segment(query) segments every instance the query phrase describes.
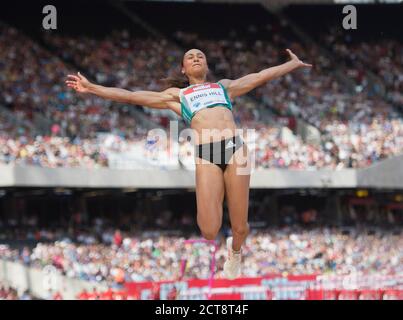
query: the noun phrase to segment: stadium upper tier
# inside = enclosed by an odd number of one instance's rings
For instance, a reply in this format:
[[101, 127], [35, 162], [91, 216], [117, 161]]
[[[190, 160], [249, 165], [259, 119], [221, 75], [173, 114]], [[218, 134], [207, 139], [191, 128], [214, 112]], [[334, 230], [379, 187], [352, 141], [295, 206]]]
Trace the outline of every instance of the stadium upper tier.
[[[341, 27], [340, 21], [341, 5], [336, 6], [291, 6], [285, 10], [286, 16], [293, 21], [332, 53], [337, 60], [339, 68], [343, 68], [348, 76], [353, 79], [359, 89], [368, 91], [372, 94], [382, 93], [388, 101], [403, 110], [403, 62], [402, 23], [400, 18], [403, 13], [403, 5], [378, 6], [374, 7], [370, 5], [358, 7], [359, 21], [359, 27], [355, 30], [346, 30]], [[307, 16], [315, 17], [315, 19], [306, 19]], [[318, 23], [322, 28], [317, 28]], [[376, 16], [376, 23], [373, 22]]]
[[[382, 39], [382, 34], [375, 35], [369, 40], [365, 36], [351, 44], [337, 29], [338, 24], [330, 19], [322, 21], [325, 27], [312, 35], [317, 39], [316, 43], [308, 43], [296, 35], [289, 24], [295, 22], [306, 32], [311, 32], [310, 19], [300, 20], [291, 10], [286, 19], [269, 13], [259, 5], [144, 3], [128, 2], [125, 11], [120, 11], [104, 3], [100, 6], [98, 15], [90, 15], [92, 8], [87, 3], [81, 11], [74, 14], [72, 7], [65, 4], [57, 4], [63, 17], [59, 30], [41, 33], [30, 25], [36, 23], [32, 17], [25, 21], [22, 17], [15, 17], [10, 9], [0, 14], [0, 18], [14, 26], [0, 24], [0, 103], [13, 112], [17, 120], [12, 123], [0, 112], [0, 163], [30, 164], [48, 167], [117, 167], [132, 168], [160, 166], [172, 150], [177, 155], [171, 167], [193, 167], [191, 145], [185, 141], [179, 141], [173, 146], [165, 146], [149, 133], [132, 111], [137, 108], [74, 93], [63, 85], [66, 75], [78, 70], [99, 84], [137, 90], [141, 89], [162, 90], [159, 80], [178, 70], [182, 54], [188, 47], [198, 47], [206, 53], [210, 66], [212, 79], [235, 78], [286, 61], [285, 49], [290, 48], [302, 59], [314, 65], [312, 70], [300, 70], [260, 87], [247, 97], [236, 99], [234, 113], [238, 126], [257, 129], [255, 135], [246, 139], [256, 153], [257, 165], [262, 168], [321, 169], [362, 168], [380, 160], [403, 152], [403, 122], [399, 108], [402, 104], [402, 44], [395, 39]], [[302, 119], [319, 129], [321, 137], [318, 143], [309, 143], [294, 131], [292, 135], [280, 124], [273, 126], [264, 115], [263, 109], [274, 111], [277, 115]], [[158, 126], [166, 126], [168, 119], [178, 119], [172, 112], [150, 113], [146, 116]], [[203, 23], [205, 17], [221, 22], [218, 27]], [[387, 91], [385, 95], [381, 94], [376, 79], [380, 79]], [[352, 86], [340, 76], [340, 72], [355, 84]], [[306, 16], [315, 17], [315, 11], [310, 11]], [[136, 14], [134, 21], [129, 18], [130, 14]], [[375, 16], [376, 12], [368, 10], [369, 14]], [[323, 48], [330, 49], [327, 55]]]

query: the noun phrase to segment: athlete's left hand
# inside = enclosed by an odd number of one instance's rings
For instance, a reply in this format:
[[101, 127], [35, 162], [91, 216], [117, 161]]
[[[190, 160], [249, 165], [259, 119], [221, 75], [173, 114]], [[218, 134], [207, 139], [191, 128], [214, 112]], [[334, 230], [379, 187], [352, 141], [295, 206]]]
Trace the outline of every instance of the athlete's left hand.
[[286, 50], [290, 57], [291, 61], [295, 62], [297, 68], [302, 67], [312, 67], [312, 64], [309, 64], [305, 63], [298, 58], [290, 49], [286, 49]]

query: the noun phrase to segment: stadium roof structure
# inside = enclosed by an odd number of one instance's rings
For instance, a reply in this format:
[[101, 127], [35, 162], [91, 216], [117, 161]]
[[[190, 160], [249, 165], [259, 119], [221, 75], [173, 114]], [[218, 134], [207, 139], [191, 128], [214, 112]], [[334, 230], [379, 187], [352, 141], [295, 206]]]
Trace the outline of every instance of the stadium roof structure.
[[[194, 2], [204, 2], [231, 3], [266, 3], [270, 5], [272, 5], [271, 4], [276, 6], [280, 5], [299, 4], [321, 4], [332, 3], [336, 3], [339, 1], [337, 0], [197, 0]], [[187, 0], [190, 2], [192, 1]]]
[[196, 2], [200, 2], [235, 3], [266, 3], [270, 5], [274, 5], [276, 6], [280, 5], [301, 4], [375, 4], [386, 3], [384, 4], [391, 3], [399, 3], [403, 2], [403, 0], [170, 0], [173, 1]]
[[383, 4], [402, 3], [403, 0], [177, 0], [175, 1], [194, 2], [199, 2], [222, 3], [260, 3], [266, 7], [270, 9], [270, 8], [274, 10], [293, 4], [346, 4], [344, 5], [351, 4], [376, 4], [385, 3]]

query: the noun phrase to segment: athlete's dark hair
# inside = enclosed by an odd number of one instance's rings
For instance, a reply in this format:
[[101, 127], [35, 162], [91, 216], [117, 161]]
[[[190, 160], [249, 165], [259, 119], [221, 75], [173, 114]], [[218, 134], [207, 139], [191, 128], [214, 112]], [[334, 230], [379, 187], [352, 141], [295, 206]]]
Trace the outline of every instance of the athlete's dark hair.
[[[161, 79], [161, 81], [165, 89], [172, 87], [180, 88], [184, 88], [189, 86], [189, 80], [186, 75], [182, 74], [181, 70], [175, 72], [172, 76], [165, 78]], [[181, 64], [181, 69], [183, 65], [183, 61]]]
[[[173, 87], [180, 88], [185, 88], [189, 86], [190, 85], [188, 77], [181, 72], [183, 65], [183, 57], [182, 56], [182, 60], [180, 65], [180, 69], [173, 74], [172, 76], [165, 78], [161, 79], [160, 81], [165, 89], [166, 89]], [[207, 79], [211, 79], [212, 82], [210, 71], [209, 73], [208, 71], [207, 78]]]

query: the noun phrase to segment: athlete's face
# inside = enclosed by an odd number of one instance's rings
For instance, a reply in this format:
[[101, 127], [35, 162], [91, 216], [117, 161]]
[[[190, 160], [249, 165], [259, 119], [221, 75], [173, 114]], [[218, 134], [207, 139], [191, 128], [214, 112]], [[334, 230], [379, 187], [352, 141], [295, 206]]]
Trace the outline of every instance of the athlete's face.
[[207, 74], [208, 70], [208, 67], [205, 54], [201, 51], [197, 49], [192, 49], [188, 51], [184, 55], [183, 59], [182, 68], [182, 73], [189, 77], [190, 76], [199, 77], [203, 77]]

